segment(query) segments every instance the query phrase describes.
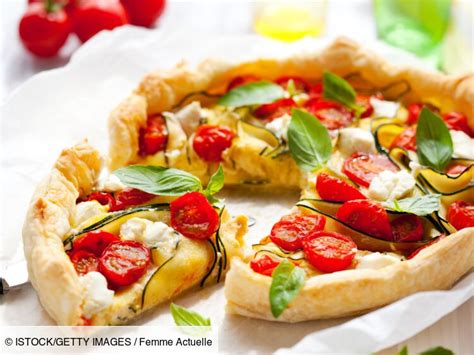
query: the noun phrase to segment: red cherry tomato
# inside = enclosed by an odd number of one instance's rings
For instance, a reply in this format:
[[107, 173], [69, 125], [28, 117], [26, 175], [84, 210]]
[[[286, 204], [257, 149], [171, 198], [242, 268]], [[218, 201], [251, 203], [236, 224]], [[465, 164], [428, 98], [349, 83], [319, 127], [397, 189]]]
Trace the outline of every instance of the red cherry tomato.
[[146, 27], [152, 27], [153, 25], [163, 12], [166, 4], [166, 0], [121, 0], [122, 5], [124, 6], [130, 19], [130, 23], [134, 25]]
[[337, 211], [336, 217], [341, 221], [355, 229], [371, 236], [380, 238], [386, 240], [393, 240], [391, 224], [386, 211], [381, 205], [373, 201], [367, 200], [352, 200], [344, 203]]
[[398, 147], [408, 150], [416, 151], [416, 129], [412, 127], [410, 127], [405, 130], [398, 135], [394, 140], [391, 145], [391, 149]]
[[316, 185], [316, 189], [321, 199], [329, 201], [338, 202], [343, 202], [356, 199], [366, 199], [366, 197], [356, 188], [352, 186], [348, 183], [340, 179], [336, 178], [324, 173], [322, 173], [317, 176]]
[[76, 250], [69, 253], [69, 256], [72, 262], [77, 273], [81, 276], [86, 274], [90, 272], [97, 271], [99, 262], [97, 256], [93, 253], [87, 250]]
[[455, 164], [448, 166], [448, 168], [446, 169], [446, 173], [450, 175], [459, 175], [469, 168], [470, 167], [465, 165], [459, 164]]
[[143, 156], [146, 155], [152, 155], [158, 152], [165, 150], [167, 145], [168, 139], [168, 132], [166, 123], [164, 118], [160, 115], [148, 118], [146, 127], [140, 129], [139, 140], [139, 154]]
[[465, 133], [471, 137], [473, 137], [474, 135], [473, 130], [469, 127], [468, 123], [467, 116], [459, 112], [451, 112], [443, 114], [443, 118], [445, 122], [450, 130], [456, 130], [465, 132]]
[[216, 232], [219, 226], [219, 218], [218, 214], [210, 204], [204, 195], [198, 192], [191, 192], [185, 194], [174, 201], [170, 203], [171, 219], [171, 223], [172, 227], [185, 236], [192, 239], [208, 239]]
[[236, 134], [227, 127], [223, 126], [209, 125], [206, 124], [199, 127], [196, 131], [193, 141], [193, 147], [198, 156], [202, 159], [209, 162], [217, 162], [222, 161], [222, 153], [231, 146], [232, 141]]
[[420, 103], [412, 103], [407, 106], [408, 113], [407, 122], [410, 125], [415, 124], [418, 122], [418, 118], [421, 111], [424, 106], [424, 104]]
[[59, 8], [53, 3], [46, 4], [42, 2], [36, 2], [29, 5], [26, 12], [22, 17], [19, 24], [19, 35], [24, 46], [32, 53], [40, 57], [50, 57], [57, 54], [66, 41], [71, 31], [71, 23], [65, 11]]
[[364, 110], [360, 116], [362, 118], [366, 118], [372, 116], [374, 109], [370, 102], [370, 96], [362, 95], [357, 95], [356, 100], [356, 104], [364, 108]]
[[125, 209], [130, 207], [139, 205], [144, 203], [150, 200], [156, 196], [154, 195], [137, 189], [131, 188], [127, 188], [115, 194], [115, 206], [110, 211], [116, 211]]
[[81, 41], [85, 42], [102, 30], [110, 30], [128, 23], [128, 18], [124, 8], [118, 0], [82, 0], [76, 8], [74, 12], [74, 31]]
[[227, 91], [229, 91], [243, 85], [258, 81], [260, 80], [257, 76], [251, 75], [245, 75], [241, 76], [238, 76], [233, 79], [228, 85], [227, 87]]
[[469, 202], [463, 201], [454, 201], [449, 207], [447, 215], [448, 222], [458, 230], [465, 228], [474, 227], [474, 204]]
[[270, 234], [270, 238], [273, 243], [286, 250], [290, 251], [294, 251], [302, 248], [302, 241], [309, 233], [323, 229], [326, 221], [324, 217], [319, 215], [302, 215], [292, 214], [294, 215], [285, 216], [278, 222], [273, 227]]
[[73, 245], [73, 251], [82, 250], [86, 250], [92, 253], [98, 257], [100, 257], [103, 251], [107, 246], [113, 242], [120, 240], [118, 236], [108, 232], [100, 230], [96, 230], [88, 233], [74, 240]]
[[311, 86], [307, 81], [300, 77], [290, 76], [284, 76], [284, 77], [277, 78], [275, 82], [286, 90], [288, 89], [288, 83], [289, 83], [291, 79], [296, 90], [296, 91], [303, 92], [307, 92], [310, 90]]
[[419, 217], [415, 215], [407, 214], [394, 219], [391, 223], [393, 235], [393, 239], [398, 242], [412, 242], [421, 241], [423, 238], [423, 234], [424, 234], [422, 221]]
[[128, 241], [120, 241], [111, 243], [103, 252], [99, 260], [99, 270], [106, 278], [110, 286], [115, 289], [121, 287], [130, 285], [136, 281], [145, 273], [146, 269], [150, 263], [150, 251], [140, 242], [126, 240]]
[[296, 104], [293, 99], [289, 98], [285, 98], [276, 101], [272, 103], [266, 104], [260, 106], [255, 109], [254, 114], [257, 118], [264, 120], [265, 122], [269, 122], [276, 118], [283, 116], [285, 114], [290, 114], [292, 108], [296, 106]]
[[256, 259], [254, 259], [250, 262], [250, 266], [252, 270], [263, 275], [267, 276], [271, 276], [274, 269], [278, 266], [280, 262], [273, 259], [269, 256], [267, 255], [263, 255], [263, 256]]
[[352, 122], [353, 118], [353, 113], [340, 104], [332, 101], [328, 101], [323, 99], [316, 99], [314, 98], [307, 101], [304, 106], [306, 110], [320, 120], [322, 124], [331, 130], [342, 128], [348, 126]]
[[349, 267], [356, 254], [357, 248], [356, 244], [348, 237], [334, 232], [320, 231], [316, 231], [307, 236], [303, 241], [304, 253], [306, 258], [312, 266], [321, 271], [326, 272], [334, 272], [343, 270]]
[[345, 160], [343, 167], [343, 171], [351, 180], [360, 185], [365, 187], [369, 187], [370, 183], [376, 175], [385, 170], [396, 172], [398, 171], [398, 167], [393, 163], [384, 155], [375, 155], [363, 153], [355, 153]]
[[92, 201], [94, 200], [98, 202], [102, 205], [108, 205], [109, 207], [109, 211], [114, 211], [116, 206], [115, 200], [113, 196], [109, 193], [105, 192], [95, 192], [91, 194], [90, 194], [86, 201]]
[[323, 85], [322, 81], [311, 86], [309, 92], [310, 99], [319, 99], [322, 97], [323, 93]]

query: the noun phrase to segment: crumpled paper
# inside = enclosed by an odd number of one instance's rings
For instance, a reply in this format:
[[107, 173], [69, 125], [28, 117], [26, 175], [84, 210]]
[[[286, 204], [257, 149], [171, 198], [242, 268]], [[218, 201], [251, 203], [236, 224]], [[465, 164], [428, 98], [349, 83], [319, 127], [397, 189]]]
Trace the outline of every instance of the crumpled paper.
[[[0, 265], [23, 259], [21, 229], [28, 204], [36, 185], [47, 173], [61, 150], [87, 137], [91, 143], [105, 153], [107, 148], [106, 120], [110, 111], [134, 88], [145, 73], [155, 68], [169, 68], [184, 58], [192, 65], [208, 57], [218, 57], [229, 60], [238, 61], [264, 56], [280, 57], [326, 45], [330, 40], [305, 40], [289, 45], [260, 38], [252, 35], [202, 38], [182, 34], [127, 27], [110, 32], [101, 33], [78, 50], [66, 67], [42, 73], [34, 77], [13, 93], [2, 108], [1, 240]], [[295, 324], [283, 324], [226, 315], [222, 284], [182, 296], [176, 302], [211, 317], [213, 325], [219, 326], [221, 351], [228, 352], [295, 352], [336, 352], [369, 353], [397, 344], [419, 332], [459, 306], [474, 295], [474, 277], [471, 273], [449, 291], [427, 292], [416, 294], [360, 317]], [[249, 231], [246, 242], [253, 243], [268, 233], [271, 225], [298, 200], [298, 191], [264, 191], [257, 189], [248, 188], [239, 190], [231, 189], [221, 193], [233, 214], [247, 213], [258, 221]], [[51, 325], [52, 321], [41, 307], [32, 288], [28, 285], [4, 298], [0, 304], [1, 325]], [[414, 57], [378, 43], [365, 44], [394, 62], [423, 66]], [[167, 304], [135, 322], [140, 325], [172, 324]]]

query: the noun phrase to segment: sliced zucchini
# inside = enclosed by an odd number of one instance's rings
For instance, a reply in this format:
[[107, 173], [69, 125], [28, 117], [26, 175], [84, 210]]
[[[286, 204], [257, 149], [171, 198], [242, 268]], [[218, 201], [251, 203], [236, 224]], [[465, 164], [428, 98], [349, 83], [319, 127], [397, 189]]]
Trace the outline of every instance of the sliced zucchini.
[[457, 176], [449, 175], [443, 172], [436, 171], [431, 168], [427, 168], [419, 170], [418, 177], [421, 179], [422, 183], [435, 193], [439, 193], [445, 195], [455, 194], [464, 190], [467, 188], [474, 187], [473, 183], [474, 165], [471, 166], [458, 175]]
[[163, 265], [167, 260], [174, 256], [176, 252], [179, 245], [180, 240], [178, 239], [171, 250], [164, 250], [160, 248], [151, 248], [151, 254], [152, 260], [154, 265], [159, 266]]
[[271, 148], [275, 149], [281, 145], [281, 140], [272, 132], [266, 128], [257, 126], [241, 120], [237, 124], [237, 132], [240, 137], [250, 136], [254, 138], [258, 139], [266, 143]]
[[154, 221], [165, 221], [169, 220], [169, 203], [161, 203], [157, 204], [147, 205], [130, 208], [122, 211], [113, 212], [106, 215], [106, 216], [95, 223], [67, 237], [63, 242], [64, 246], [66, 246], [73, 241], [76, 237], [94, 230], [100, 229], [118, 235], [121, 225], [131, 218], [136, 217], [145, 218]]
[[266, 244], [256, 244], [252, 245], [252, 248], [255, 252], [255, 256], [263, 254], [268, 254], [271, 256], [277, 256], [281, 258], [287, 258], [293, 260], [300, 260], [304, 259], [304, 255], [303, 251], [289, 252], [284, 250], [280, 248], [276, 245], [272, 243]]
[[217, 95], [208, 93], [204, 91], [199, 91], [201, 92], [194, 92], [187, 95], [182, 98], [178, 103], [173, 106], [173, 110], [179, 109], [180, 108], [193, 101], [198, 101], [204, 105], [202, 106], [208, 106], [213, 104], [217, 102], [218, 98], [222, 95]]
[[393, 123], [386, 123], [380, 125], [376, 128], [374, 133], [375, 143], [376, 147], [379, 152], [388, 152], [394, 141], [396, 137], [407, 128], [401, 125]]
[[[425, 228], [425, 240], [418, 242], [394, 242], [385, 240], [370, 236], [354, 229], [327, 212], [324, 212], [313, 206], [311, 206], [306, 202], [297, 202], [297, 206], [303, 208], [308, 209], [314, 212], [322, 215], [326, 217], [326, 230], [335, 231], [351, 237], [360, 249], [364, 250], [384, 252], [393, 251], [401, 252], [407, 254], [430, 242], [439, 236], [433, 237], [432, 233], [434, 229], [439, 232], [437, 226], [431, 225], [432, 228]], [[424, 223], [428, 223], [425, 220]]]

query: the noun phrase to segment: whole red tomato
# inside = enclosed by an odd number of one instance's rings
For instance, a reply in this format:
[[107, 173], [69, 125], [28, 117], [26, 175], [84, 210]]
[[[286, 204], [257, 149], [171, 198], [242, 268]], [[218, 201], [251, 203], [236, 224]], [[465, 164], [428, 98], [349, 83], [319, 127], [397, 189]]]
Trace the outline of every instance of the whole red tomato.
[[65, 11], [51, 0], [44, 2], [36, 2], [29, 4], [27, 10], [21, 19], [19, 25], [19, 35], [24, 46], [32, 53], [40, 57], [51, 57], [57, 54], [66, 41], [71, 31], [71, 25], [68, 16]]
[[121, 0], [121, 2], [125, 8], [129, 16], [130, 23], [134, 25], [146, 27], [152, 27], [155, 22], [160, 16], [165, 8], [166, 0]]
[[119, 0], [83, 0], [75, 7], [73, 18], [73, 29], [74, 31], [82, 42], [86, 41], [102, 30], [110, 30], [123, 25], [128, 24], [128, 17], [126, 12]]

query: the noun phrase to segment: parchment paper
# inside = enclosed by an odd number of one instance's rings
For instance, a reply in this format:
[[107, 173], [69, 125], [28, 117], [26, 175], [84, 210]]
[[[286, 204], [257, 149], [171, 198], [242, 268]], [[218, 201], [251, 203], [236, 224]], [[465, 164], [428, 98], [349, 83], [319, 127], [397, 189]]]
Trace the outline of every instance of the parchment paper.
[[[1, 265], [22, 259], [21, 228], [28, 203], [35, 186], [48, 171], [61, 150], [87, 137], [97, 147], [105, 153], [107, 146], [106, 120], [109, 113], [136, 85], [142, 76], [151, 69], [171, 67], [183, 58], [193, 64], [207, 57], [217, 57], [237, 61], [263, 56], [285, 56], [295, 52], [318, 48], [327, 44], [328, 40], [306, 40], [290, 45], [251, 36], [200, 38], [181, 33], [168, 33], [128, 27], [100, 34], [81, 48], [66, 67], [37, 75], [12, 94], [2, 109], [1, 135], [2, 139], [1, 200], [1, 240], [0, 261]], [[225, 301], [222, 284], [180, 297], [176, 302], [211, 317], [212, 323], [220, 328], [220, 349], [224, 352], [272, 352], [276, 350], [294, 352], [366, 353], [376, 351], [398, 343], [416, 334], [459, 306], [474, 294], [474, 275], [470, 274], [449, 291], [427, 292], [413, 295], [386, 307], [357, 318], [307, 322], [298, 324], [280, 324], [226, 315], [224, 311]], [[271, 225], [297, 201], [298, 191], [262, 191], [258, 189], [233, 189], [222, 192], [222, 196], [233, 213], [247, 213], [256, 219], [256, 225], [250, 229], [247, 242], [254, 242], [269, 232]], [[1, 325], [51, 325], [52, 321], [42, 309], [30, 285], [0, 300]], [[394, 62], [422, 66], [414, 57], [376, 42], [367, 45]], [[166, 304], [136, 322], [143, 325], [171, 324], [172, 320]]]

